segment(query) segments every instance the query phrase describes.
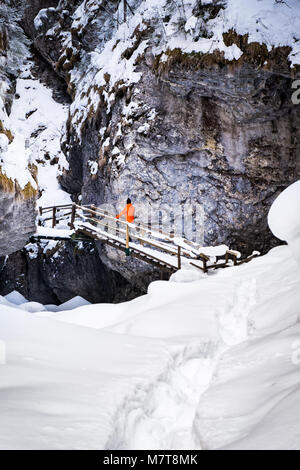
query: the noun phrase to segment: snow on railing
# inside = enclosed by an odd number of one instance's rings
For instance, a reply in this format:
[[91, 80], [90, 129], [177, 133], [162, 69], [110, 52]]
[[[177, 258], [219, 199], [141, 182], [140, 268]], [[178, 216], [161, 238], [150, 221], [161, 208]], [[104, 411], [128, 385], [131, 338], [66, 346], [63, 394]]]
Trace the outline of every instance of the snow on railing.
[[[161, 227], [159, 230], [153, 229], [151, 223], [145, 224], [140, 222], [136, 223], [131, 223], [116, 218], [116, 216], [100, 208], [93, 205], [82, 206], [74, 203], [64, 205], [39, 208], [39, 217], [38, 219], [39, 227], [50, 222], [52, 230], [59, 226], [65, 232], [66, 227], [75, 234], [86, 229], [90, 237], [105, 241], [112, 240], [119, 243], [128, 250], [134, 243], [138, 243], [144, 251], [149, 253], [149, 247], [156, 252], [161, 252], [162, 262], [166, 262], [166, 256], [173, 257], [177, 257], [177, 269], [181, 269], [183, 261], [188, 263], [206, 273], [212, 269], [223, 268], [231, 266], [236, 266], [250, 261], [261, 254], [259, 252], [255, 252], [247, 258], [241, 260], [241, 252], [230, 250], [227, 245], [222, 245], [214, 247], [205, 247], [201, 246], [196, 243], [181, 237], [175, 237], [173, 233], [164, 232]], [[153, 253], [151, 258], [155, 259]]]

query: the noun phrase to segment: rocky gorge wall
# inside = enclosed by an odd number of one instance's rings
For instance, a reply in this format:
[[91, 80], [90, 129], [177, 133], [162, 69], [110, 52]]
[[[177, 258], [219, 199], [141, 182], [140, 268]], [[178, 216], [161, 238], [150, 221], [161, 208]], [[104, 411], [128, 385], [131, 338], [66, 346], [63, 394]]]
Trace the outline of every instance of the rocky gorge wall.
[[[8, 117], [15, 92], [15, 86], [19, 65], [28, 51], [26, 38], [18, 23], [21, 13], [13, 8], [21, 6], [9, 1], [0, 3], [0, 256], [8, 255], [22, 248], [35, 231], [35, 222], [36, 216], [35, 203], [37, 195], [36, 177], [35, 168], [27, 165], [25, 143], [20, 140], [12, 128]], [[21, 175], [17, 168], [23, 165], [24, 169]]]
[[[139, 10], [146, 2], [130, 1], [134, 15], [127, 11], [128, 28], [122, 26], [123, 13], [118, 1], [55, 1], [29, 0], [21, 23], [37, 51], [65, 83], [72, 102], [62, 146], [69, 162], [69, 170], [65, 170], [59, 181], [76, 201], [80, 195], [84, 204], [111, 204], [117, 210], [129, 195], [137, 206], [148, 205], [157, 213], [161, 207], [199, 206], [203, 214], [202, 227], [204, 245], [226, 244], [247, 254], [255, 250], [265, 252], [278, 243], [267, 227], [267, 213], [273, 201], [282, 190], [300, 177], [300, 109], [291, 100], [293, 80], [299, 77], [299, 67], [291, 64], [289, 46], [270, 47], [263, 43], [251, 42], [248, 34], [239, 34], [232, 29], [222, 35], [224, 51], [216, 49], [205, 52], [186, 52], [179, 47], [168, 46], [176, 37], [188, 35], [186, 13], [174, 2], [166, 2], [162, 8], [144, 11]], [[148, 265], [132, 260], [128, 263], [123, 256], [99, 244], [96, 254], [108, 268], [118, 272], [143, 293], [148, 282], [157, 276]], [[198, 26], [194, 31], [193, 41], [212, 37], [210, 27], [226, 9], [226, 2], [216, 0], [211, 2], [184, 2], [191, 4], [193, 17]], [[226, 56], [229, 50], [234, 52], [233, 57]], [[145, 222], [145, 213], [138, 216]]]
[[114, 303], [134, 298], [142, 292], [130, 284], [119, 274], [107, 268], [99, 258], [98, 253], [94, 245], [86, 242], [70, 242], [56, 243], [50, 242], [30, 243], [23, 249], [6, 258], [0, 258], [0, 277], [1, 295], [5, 295], [16, 289], [27, 299], [45, 304], [61, 304], [79, 295], [93, 303]]
[[[154, 212], [158, 212], [162, 204], [171, 208], [181, 205], [198, 205], [203, 208], [204, 244], [208, 246], [225, 243], [247, 255], [256, 249], [265, 252], [277, 243], [267, 226], [266, 217], [271, 204], [281, 190], [300, 176], [299, 152], [300, 148], [300, 121], [299, 108], [291, 103], [291, 76], [267, 70], [258, 71], [256, 65], [244, 64], [234, 67], [230, 65], [198, 68], [196, 57], [194, 65], [170, 60], [167, 70], [157, 70], [154, 57], [149, 54], [139, 67], [142, 72], [142, 78], [137, 85], [130, 90], [130, 98], [120, 95], [116, 100], [108, 119], [100, 111], [84, 125], [81, 146], [70, 145], [71, 170], [61, 182], [70, 191], [82, 194], [83, 202], [99, 204], [105, 202], [116, 203], [130, 195], [137, 205], [148, 202]], [[125, 156], [125, 165], [119, 165], [117, 160], [110, 161], [110, 148], [106, 149], [107, 157], [99, 156], [98, 132], [102, 126], [110, 129], [109, 137], [119, 152]], [[122, 122], [122, 135], [118, 134], [121, 111], [132, 102], [137, 104], [130, 116], [131, 123]], [[89, 161], [96, 161], [99, 165], [97, 179], [89, 174]], [[151, 109], [155, 109], [155, 116], [149, 127], [145, 126]], [[74, 187], [74, 181], [79, 182], [78, 187]], [[282, 61], [286, 64], [283, 50]]]

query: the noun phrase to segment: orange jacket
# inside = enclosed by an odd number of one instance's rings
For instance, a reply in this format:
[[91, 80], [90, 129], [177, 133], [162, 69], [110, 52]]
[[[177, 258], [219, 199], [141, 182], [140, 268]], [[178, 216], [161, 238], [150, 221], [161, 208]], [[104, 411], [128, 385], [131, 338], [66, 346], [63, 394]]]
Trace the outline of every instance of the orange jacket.
[[118, 219], [124, 215], [126, 215], [126, 221], [130, 223], [133, 223], [134, 221], [135, 209], [133, 205], [131, 204], [127, 204], [123, 211], [115, 217]]

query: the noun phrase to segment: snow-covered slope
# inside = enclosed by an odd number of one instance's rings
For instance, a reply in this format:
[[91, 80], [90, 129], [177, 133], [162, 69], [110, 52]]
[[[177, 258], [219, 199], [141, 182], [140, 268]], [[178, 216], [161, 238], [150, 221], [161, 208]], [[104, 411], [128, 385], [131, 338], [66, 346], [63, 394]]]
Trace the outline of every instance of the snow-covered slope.
[[[1, 2], [0, 9], [0, 35], [1, 39], [0, 56], [0, 174], [4, 175], [11, 180], [13, 185], [16, 181], [22, 191], [25, 189], [26, 185], [30, 185], [32, 189], [36, 189], [37, 186], [29, 167], [30, 162], [29, 153], [26, 148], [25, 136], [15, 128], [8, 115], [8, 110], [11, 104], [14, 87], [14, 82], [19, 73], [26, 55], [29, 54], [29, 42], [19, 24], [22, 14], [23, 8], [18, 5], [13, 5], [9, 2]], [[4, 184], [0, 180], [1, 190]]]
[[16, 131], [4, 108], [4, 105], [0, 97], [0, 120], [2, 123], [5, 133], [0, 133], [0, 172], [3, 174], [13, 182], [16, 180], [23, 191], [28, 183], [34, 188], [37, 189], [37, 185], [33, 178], [28, 166], [30, 164], [29, 153], [26, 148], [24, 135]]
[[50, 204], [70, 201], [70, 197], [60, 189], [56, 178], [58, 167], [62, 170], [67, 164], [60, 149], [61, 129], [62, 124], [66, 122], [68, 109], [53, 100], [51, 91], [31, 76], [30, 70], [32, 63], [29, 49], [30, 43], [21, 27], [21, 21], [26, 2], [17, 2], [6, 0], [0, 4], [0, 222], [0, 256], [5, 256], [14, 253], [23, 248], [35, 231], [36, 215], [36, 199], [40, 197], [40, 204]]
[[47, 88], [44, 84], [32, 76], [31, 69], [34, 63], [28, 59], [16, 83], [16, 96], [13, 102], [10, 117], [11, 127], [22, 136], [23, 140], [27, 142], [28, 152], [31, 164], [36, 166], [37, 170], [37, 177], [40, 194], [38, 201], [38, 205], [45, 207], [53, 205], [68, 204], [71, 202], [70, 195], [61, 189], [57, 179], [58, 174], [64, 169], [68, 169], [68, 164], [62, 151], [60, 143], [65, 127], [68, 114], [68, 106], [57, 103], [53, 98], [51, 89]]
[[299, 448], [297, 409], [300, 403], [300, 371], [298, 363], [294, 361], [300, 331], [298, 322], [300, 270], [287, 247], [280, 247], [247, 265], [230, 269], [193, 283], [159, 282], [151, 284], [148, 295], [125, 304], [85, 306], [68, 312], [29, 314], [8, 306], [2, 301], [0, 317], [1, 338], [6, 343], [7, 365], [1, 366], [0, 391], [1, 401], [0, 448], [156, 448], [220, 448], [225, 446], [235, 448]]

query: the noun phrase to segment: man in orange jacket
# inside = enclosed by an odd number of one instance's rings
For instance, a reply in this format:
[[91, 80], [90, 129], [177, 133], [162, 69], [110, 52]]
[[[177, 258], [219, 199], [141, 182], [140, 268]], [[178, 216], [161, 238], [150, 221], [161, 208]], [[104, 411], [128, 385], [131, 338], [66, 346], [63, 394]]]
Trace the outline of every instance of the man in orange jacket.
[[[128, 197], [126, 206], [120, 214], [116, 215], [117, 220], [118, 219], [124, 215], [126, 215], [126, 222], [130, 223], [134, 223], [135, 209], [133, 205], [132, 205], [130, 197], [129, 199]], [[129, 242], [131, 242], [131, 239], [129, 235], [129, 228], [127, 224], [126, 229], [126, 248], [125, 250], [126, 256], [130, 256], [130, 253]]]
[[131, 202], [131, 199], [129, 198], [128, 197], [126, 206], [120, 214], [116, 215], [117, 220], [118, 219], [124, 215], [126, 215], [126, 221], [130, 223], [132, 223], [134, 222], [135, 214], [135, 209]]

